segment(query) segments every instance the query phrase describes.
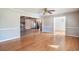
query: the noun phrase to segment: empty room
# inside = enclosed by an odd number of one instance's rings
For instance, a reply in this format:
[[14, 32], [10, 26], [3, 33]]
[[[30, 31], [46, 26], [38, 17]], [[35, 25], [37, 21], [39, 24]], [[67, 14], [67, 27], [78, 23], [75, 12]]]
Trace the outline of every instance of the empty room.
[[79, 51], [79, 8], [0, 8], [0, 51]]

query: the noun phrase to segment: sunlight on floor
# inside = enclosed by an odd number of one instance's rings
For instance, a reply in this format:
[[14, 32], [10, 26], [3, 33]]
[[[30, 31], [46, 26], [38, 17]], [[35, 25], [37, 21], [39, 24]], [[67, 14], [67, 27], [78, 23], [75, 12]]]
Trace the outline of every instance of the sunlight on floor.
[[65, 32], [54, 32], [54, 35], [65, 35]]
[[59, 45], [47, 45], [53, 48], [59, 48]]

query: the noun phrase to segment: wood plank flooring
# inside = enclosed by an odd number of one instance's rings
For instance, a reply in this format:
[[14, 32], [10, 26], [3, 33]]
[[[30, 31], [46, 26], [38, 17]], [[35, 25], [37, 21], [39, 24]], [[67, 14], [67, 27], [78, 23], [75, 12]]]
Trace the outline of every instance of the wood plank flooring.
[[60, 34], [54, 35], [51, 33], [36, 32], [33, 33], [31, 33], [20, 38], [21, 39], [16, 39], [3, 42], [0, 42], [0, 51], [79, 51], [79, 38], [77, 37], [71, 37], [63, 35], [58, 35]]

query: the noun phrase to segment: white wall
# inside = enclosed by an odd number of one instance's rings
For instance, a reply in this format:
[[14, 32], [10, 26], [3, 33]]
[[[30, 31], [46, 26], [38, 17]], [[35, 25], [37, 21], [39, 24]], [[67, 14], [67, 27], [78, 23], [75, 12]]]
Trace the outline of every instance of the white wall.
[[20, 37], [20, 26], [19, 28], [20, 24], [20, 19], [19, 21], [20, 17], [19, 19], [19, 14], [11, 10], [7, 9], [0, 9], [0, 41], [4, 41], [8, 39], [12, 39], [18, 37]]
[[42, 32], [53, 32], [53, 16], [43, 16], [42, 19]]
[[15, 9], [12, 9], [8, 8], [10, 9], [6, 8], [0, 8], [0, 41], [5, 41], [10, 39], [14, 39], [15, 38], [20, 37], [20, 16], [30, 16], [32, 15], [25, 12], [23, 12], [19, 10]]
[[77, 12], [67, 13], [59, 15], [55, 15], [55, 17], [58, 16], [56, 17], [61, 16], [66, 16], [66, 35], [69, 36], [79, 36], [79, 11], [75, 11]]
[[73, 12], [75, 13], [71, 13], [66, 15], [67, 19], [66, 24], [66, 34], [72, 36], [79, 36], [79, 12]]
[[79, 11], [74, 12], [70, 13], [61, 14], [53, 16], [46, 16], [42, 17], [42, 31], [45, 32], [52, 32], [54, 28], [53, 27], [53, 20], [54, 18], [52, 17], [58, 17], [65, 16], [66, 18], [66, 35], [71, 36], [78, 36], [79, 38]]

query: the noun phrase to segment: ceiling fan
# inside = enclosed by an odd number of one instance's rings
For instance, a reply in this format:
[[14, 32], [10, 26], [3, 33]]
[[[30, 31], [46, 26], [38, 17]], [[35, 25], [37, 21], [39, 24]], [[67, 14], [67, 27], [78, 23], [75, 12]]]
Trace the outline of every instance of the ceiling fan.
[[43, 8], [43, 15], [48, 14], [46, 13], [50, 14], [54, 14], [52, 13], [55, 12], [55, 10], [48, 10], [48, 8]]

